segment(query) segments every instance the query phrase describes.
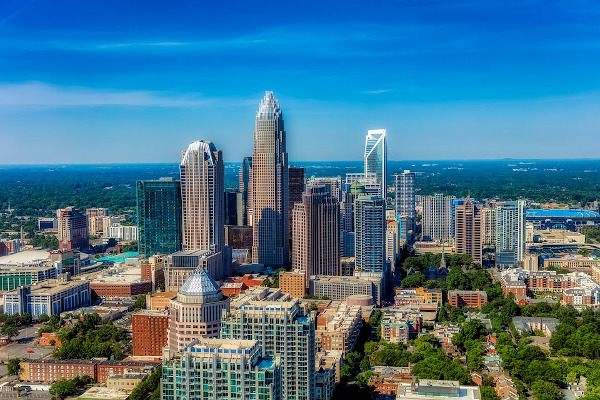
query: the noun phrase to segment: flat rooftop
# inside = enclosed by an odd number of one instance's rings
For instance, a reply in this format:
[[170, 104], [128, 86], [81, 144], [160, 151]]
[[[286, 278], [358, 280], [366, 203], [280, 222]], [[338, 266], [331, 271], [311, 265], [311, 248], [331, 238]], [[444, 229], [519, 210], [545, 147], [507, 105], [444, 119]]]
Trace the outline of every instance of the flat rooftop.
[[116, 285], [121, 284], [126, 285], [139, 282], [142, 282], [141, 275], [141, 267], [115, 266], [103, 271], [90, 280], [92, 284], [111, 284]]
[[88, 390], [82, 395], [77, 399], [82, 400], [94, 400], [98, 399], [107, 400], [126, 400], [131, 393], [120, 389], [101, 387], [93, 387]]
[[588, 210], [576, 209], [527, 209], [526, 212], [526, 218], [544, 217], [549, 218], [600, 218], [600, 213]]
[[47, 250], [26, 250], [11, 255], [5, 256], [0, 257], [0, 265], [28, 266], [33, 265], [37, 265], [42, 262], [48, 262], [50, 254]]

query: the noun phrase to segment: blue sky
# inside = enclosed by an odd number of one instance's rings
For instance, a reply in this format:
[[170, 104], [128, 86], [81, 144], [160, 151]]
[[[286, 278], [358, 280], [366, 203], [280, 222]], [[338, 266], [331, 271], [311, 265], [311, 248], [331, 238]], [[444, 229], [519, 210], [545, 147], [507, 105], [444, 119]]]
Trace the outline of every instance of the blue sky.
[[383, 1], [219, 2], [108, 0], [1, 0], [0, 9], [0, 163], [177, 162], [190, 140], [209, 139], [224, 151], [225, 161], [237, 161], [251, 153], [255, 111], [265, 90], [273, 90], [284, 112], [290, 160], [356, 160], [362, 157], [366, 129], [388, 129], [388, 156], [390, 160], [512, 158], [597, 158], [600, 145], [600, 3], [593, 1], [501, 1], [445, 0]]

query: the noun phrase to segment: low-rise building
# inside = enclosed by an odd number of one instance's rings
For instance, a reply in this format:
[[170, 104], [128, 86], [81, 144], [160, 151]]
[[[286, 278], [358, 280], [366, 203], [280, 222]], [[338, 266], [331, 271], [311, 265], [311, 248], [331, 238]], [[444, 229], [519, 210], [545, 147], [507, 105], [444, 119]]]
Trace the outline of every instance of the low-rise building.
[[556, 329], [559, 323], [558, 319], [553, 318], [531, 317], [525, 317], [517, 316], [513, 318], [513, 323], [517, 331], [520, 333], [526, 332], [531, 333], [536, 330], [540, 330], [547, 336], [551, 336]]
[[148, 294], [146, 303], [148, 309], [153, 310], [163, 310], [168, 309], [171, 300], [175, 299], [177, 296], [177, 292], [155, 292], [157, 293]]
[[345, 303], [340, 303], [334, 308], [329, 308], [317, 316], [317, 326], [315, 334], [317, 349], [318, 351], [331, 350], [336, 350], [341, 351], [344, 355], [353, 351], [355, 345], [358, 339], [362, 325], [362, 316], [360, 306], [349, 306]]
[[289, 272], [279, 273], [279, 287], [283, 293], [289, 294], [291, 296], [295, 298], [302, 298], [306, 293], [306, 273], [303, 271], [293, 271]]
[[113, 360], [106, 360], [98, 364], [97, 369], [96, 381], [100, 383], [106, 383], [107, 379], [113, 376], [119, 375], [123, 375], [127, 373], [142, 373], [149, 374], [162, 363], [158, 362], [152, 361], [147, 362], [128, 360], [117, 361]]
[[152, 282], [141, 279], [141, 267], [127, 267], [117, 263], [115, 266], [101, 272], [91, 281], [90, 287], [92, 291], [96, 296], [104, 298], [122, 298], [145, 294], [152, 291]]
[[487, 294], [485, 291], [477, 290], [473, 291], [459, 290], [452, 290], [448, 292], [448, 300], [451, 307], [481, 308], [487, 301]]
[[423, 324], [423, 317], [420, 312], [413, 310], [407, 310], [403, 311], [397, 310], [388, 310], [383, 314], [380, 325], [381, 333], [381, 338], [386, 341], [392, 343], [402, 343], [406, 344], [409, 340], [417, 336], [421, 331]]
[[339, 382], [339, 370], [342, 359], [342, 354], [340, 351], [336, 351], [334, 356], [331, 351], [329, 352], [321, 352], [316, 354], [315, 363], [315, 371], [316, 375], [315, 380], [315, 400], [332, 400], [336, 384]]
[[59, 315], [63, 312], [73, 310], [90, 304], [90, 282], [81, 280], [75, 281], [64, 280], [64, 276], [60, 280], [54, 280], [44, 281], [36, 285], [21, 286], [10, 292], [4, 294], [4, 301], [5, 311], [8, 315], [28, 313], [36, 320], [41, 314], [54, 315]]
[[168, 343], [169, 312], [166, 310], [142, 310], [132, 315], [132, 356], [154, 356], [158, 357], [162, 356], [163, 348]]
[[39, 339], [38, 344], [44, 346], [53, 346], [60, 347], [62, 343], [54, 332], [44, 332], [40, 338]]
[[398, 389], [402, 384], [409, 385], [414, 382], [415, 378], [411, 376], [409, 367], [376, 366], [372, 366], [371, 369], [371, 376], [368, 384], [373, 387], [375, 396], [380, 397], [395, 397], [398, 391]]
[[72, 379], [76, 377], [88, 376], [96, 379], [97, 375], [97, 371], [98, 361], [90, 360], [66, 360], [44, 359], [37, 359], [24, 361], [20, 362], [21, 370], [19, 378], [23, 381], [34, 382], [54, 382], [63, 379]]
[[127, 373], [123, 375], [114, 375], [106, 379], [106, 387], [112, 389], [124, 390], [125, 391], [130, 392], [140, 383], [147, 378], [148, 374], [142, 373]]
[[396, 291], [395, 304], [400, 305], [408, 304], [419, 305], [435, 305], [439, 306], [442, 304], [443, 296], [441, 289], [426, 289], [422, 287], [414, 289], [404, 289], [398, 288]]
[[433, 380], [425, 379], [421, 379], [413, 384], [399, 384], [396, 399], [413, 400], [417, 400], [421, 399], [426, 400], [481, 400], [481, 394], [478, 386], [463, 386], [457, 381]]
[[383, 278], [380, 274], [379, 276], [312, 276], [310, 277], [309, 290], [310, 295], [315, 296], [319, 298], [323, 297], [327, 297], [333, 300], [344, 301], [347, 297], [358, 294], [363, 295], [371, 295], [377, 305], [382, 305], [383, 287]]

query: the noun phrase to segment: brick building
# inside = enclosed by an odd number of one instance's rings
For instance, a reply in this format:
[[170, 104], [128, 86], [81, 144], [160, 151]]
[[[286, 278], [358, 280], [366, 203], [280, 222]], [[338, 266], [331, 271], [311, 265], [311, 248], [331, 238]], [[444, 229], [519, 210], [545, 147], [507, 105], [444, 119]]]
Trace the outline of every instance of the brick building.
[[152, 283], [148, 281], [142, 281], [138, 282], [129, 283], [125, 282], [121, 283], [113, 282], [93, 282], [90, 286], [92, 293], [95, 293], [99, 297], [105, 298], [120, 297], [131, 297], [137, 295], [148, 293], [152, 291]]
[[167, 344], [168, 338], [167, 334], [169, 319], [169, 314], [167, 310], [155, 311], [157, 310], [143, 310], [132, 315], [132, 352], [133, 356], [162, 356], [162, 349]]
[[89, 376], [95, 379], [97, 375], [97, 371], [98, 361], [84, 360], [66, 360], [44, 359], [30, 360], [21, 362], [21, 369], [20, 378], [22, 381], [35, 382], [53, 382], [62, 379], [72, 379], [77, 376], [81, 377], [85, 375]]
[[108, 360], [100, 363], [97, 367], [97, 372], [96, 379], [98, 383], [105, 383], [109, 377], [117, 375], [122, 375], [128, 372], [150, 372], [160, 365], [160, 362], [145, 362], [125, 360], [121, 361]]
[[487, 292], [478, 290], [474, 291], [453, 290], [448, 292], [448, 300], [452, 308], [453, 307], [480, 308], [483, 304], [487, 303]]
[[298, 298], [302, 298], [306, 293], [306, 276], [305, 272], [301, 271], [294, 271], [292, 272], [280, 273], [279, 278], [279, 287], [282, 293], [288, 294], [293, 297]]

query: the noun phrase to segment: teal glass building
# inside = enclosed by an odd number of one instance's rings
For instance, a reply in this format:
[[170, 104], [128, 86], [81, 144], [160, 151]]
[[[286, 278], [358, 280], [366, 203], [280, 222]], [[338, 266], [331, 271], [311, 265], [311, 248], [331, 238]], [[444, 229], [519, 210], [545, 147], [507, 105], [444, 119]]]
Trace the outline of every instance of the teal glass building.
[[157, 180], [145, 180], [137, 182], [137, 201], [139, 236], [138, 243], [139, 253], [148, 257], [157, 254], [170, 254], [181, 250], [182, 238], [182, 206], [180, 182], [173, 178], [161, 178]]

